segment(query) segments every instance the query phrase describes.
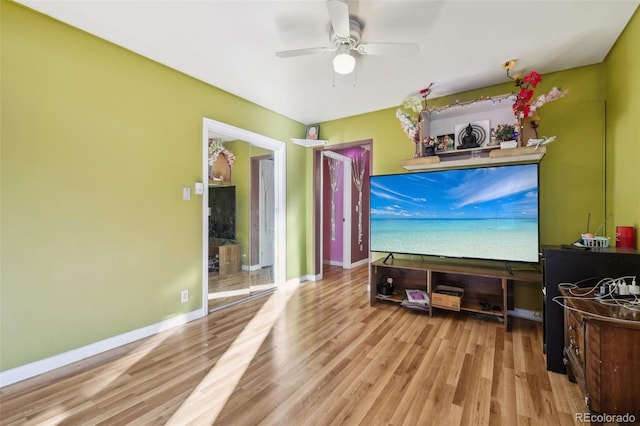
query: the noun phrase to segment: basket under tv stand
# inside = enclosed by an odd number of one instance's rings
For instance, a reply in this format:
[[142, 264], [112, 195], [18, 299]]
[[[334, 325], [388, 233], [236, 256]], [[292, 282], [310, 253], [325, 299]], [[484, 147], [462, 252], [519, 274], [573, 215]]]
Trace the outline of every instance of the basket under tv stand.
[[[460, 259], [421, 257], [417, 259], [411, 258], [395, 258], [390, 252], [387, 257], [378, 259], [369, 264], [370, 306], [382, 301], [400, 304], [406, 297], [406, 290], [421, 290], [427, 293], [432, 303], [428, 312], [430, 317], [438, 309], [475, 312], [497, 317], [503, 321], [507, 331], [511, 331], [511, 319], [508, 311], [514, 309], [513, 286], [516, 281], [542, 284], [542, 272], [533, 266], [525, 265], [521, 268], [505, 267], [504, 262], [489, 262]], [[464, 292], [457, 304], [434, 306], [433, 294], [438, 285], [463, 288]], [[387, 277], [393, 277], [394, 294], [389, 296], [378, 295], [377, 286]]]

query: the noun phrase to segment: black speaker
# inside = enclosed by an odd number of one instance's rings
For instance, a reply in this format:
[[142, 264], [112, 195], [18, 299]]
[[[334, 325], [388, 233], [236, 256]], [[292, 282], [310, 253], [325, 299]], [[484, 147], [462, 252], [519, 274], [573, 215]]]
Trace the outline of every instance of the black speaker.
[[377, 285], [377, 290], [378, 294], [384, 295], [387, 296], [391, 296], [393, 293], [393, 281], [394, 281], [393, 277], [392, 277], [388, 275], [383, 275], [380, 280], [380, 281]]

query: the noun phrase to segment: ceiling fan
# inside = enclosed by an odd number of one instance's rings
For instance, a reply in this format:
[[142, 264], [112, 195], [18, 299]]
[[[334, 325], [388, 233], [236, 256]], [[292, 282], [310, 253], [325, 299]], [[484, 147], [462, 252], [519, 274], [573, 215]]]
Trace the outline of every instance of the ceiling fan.
[[326, 4], [329, 13], [331, 25], [330, 34], [330, 40], [333, 46], [296, 49], [276, 52], [275, 55], [280, 58], [285, 58], [333, 52], [337, 52], [333, 59], [333, 70], [339, 74], [349, 74], [354, 71], [356, 60], [350, 51], [354, 51], [361, 55], [413, 56], [418, 52], [419, 48], [417, 44], [411, 43], [360, 43], [362, 30], [361, 22], [354, 16], [350, 16], [347, 3], [340, 0], [327, 0]]

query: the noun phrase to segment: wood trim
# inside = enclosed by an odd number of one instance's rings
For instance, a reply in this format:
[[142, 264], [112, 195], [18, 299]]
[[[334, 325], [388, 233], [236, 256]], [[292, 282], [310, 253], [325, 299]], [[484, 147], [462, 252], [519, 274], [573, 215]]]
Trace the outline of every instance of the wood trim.
[[430, 157], [414, 158], [400, 161], [400, 166], [407, 170], [435, 170], [454, 169], [505, 164], [518, 164], [537, 163], [541, 161], [546, 152], [546, 147], [542, 146], [537, 148], [533, 147], [524, 147], [508, 149], [492, 149], [487, 156], [472, 157], [470, 153], [455, 153], [456, 155], [437, 157], [438, 156]]

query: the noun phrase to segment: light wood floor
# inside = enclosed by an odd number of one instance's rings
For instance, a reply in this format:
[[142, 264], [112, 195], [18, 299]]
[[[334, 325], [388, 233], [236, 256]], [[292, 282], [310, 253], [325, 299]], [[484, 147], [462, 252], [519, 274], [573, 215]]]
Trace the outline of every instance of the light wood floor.
[[349, 271], [328, 267], [323, 281], [302, 283], [297, 289], [284, 289], [226, 308], [194, 322], [54, 372], [0, 389], [0, 424], [30, 424], [108, 425], [128, 424], [309, 425], [447, 425], [574, 425], [574, 414], [585, 410], [577, 385], [567, 381], [566, 376], [547, 372], [542, 351], [542, 324], [515, 318], [512, 332], [505, 332], [503, 324], [461, 313], [436, 312], [432, 318], [383, 301], [369, 308], [366, 290], [367, 266]]
[[215, 310], [233, 303], [241, 301], [272, 288], [275, 286], [272, 266], [268, 266], [257, 270], [249, 271], [244, 270], [226, 274], [220, 275], [216, 272], [209, 272], [208, 281], [208, 288], [209, 296], [208, 307], [209, 311]]

